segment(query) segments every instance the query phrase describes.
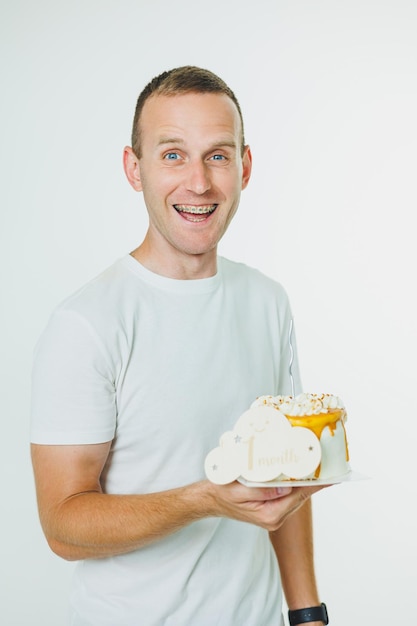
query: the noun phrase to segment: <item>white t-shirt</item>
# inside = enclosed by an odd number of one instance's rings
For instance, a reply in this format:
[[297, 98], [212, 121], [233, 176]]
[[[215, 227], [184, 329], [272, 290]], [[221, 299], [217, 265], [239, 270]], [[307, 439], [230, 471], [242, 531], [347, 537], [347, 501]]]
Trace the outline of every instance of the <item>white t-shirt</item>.
[[[256, 270], [218, 257], [218, 273], [210, 278], [186, 281], [171, 279], [150, 272], [128, 254], [62, 304], [53, 314], [36, 348], [33, 375], [31, 442], [45, 444], [85, 444], [112, 441], [111, 451], [102, 476], [103, 492], [120, 494], [153, 493], [203, 480], [205, 456], [258, 395], [291, 393], [289, 333], [291, 314], [284, 288]], [[206, 518], [138, 551], [112, 558], [84, 560], [77, 565], [71, 599], [73, 626], [274, 626], [281, 624], [281, 592], [277, 562], [266, 531], [253, 525], [222, 518]], [[292, 366], [299, 391], [297, 359]]]

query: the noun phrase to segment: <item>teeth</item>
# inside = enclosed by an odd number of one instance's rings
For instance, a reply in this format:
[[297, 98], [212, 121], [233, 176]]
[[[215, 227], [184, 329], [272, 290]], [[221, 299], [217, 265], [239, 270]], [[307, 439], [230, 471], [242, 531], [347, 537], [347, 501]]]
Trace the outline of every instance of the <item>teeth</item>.
[[178, 205], [174, 205], [174, 207], [177, 211], [182, 212], [189, 214], [198, 214], [196, 215], [212, 213], [217, 207], [217, 203], [213, 205], [198, 206]]

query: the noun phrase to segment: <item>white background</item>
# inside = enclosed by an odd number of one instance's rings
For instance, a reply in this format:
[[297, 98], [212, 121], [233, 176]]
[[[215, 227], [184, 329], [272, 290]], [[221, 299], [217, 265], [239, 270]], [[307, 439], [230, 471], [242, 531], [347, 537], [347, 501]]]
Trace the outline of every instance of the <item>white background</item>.
[[69, 582], [73, 567], [49, 552], [38, 523], [28, 445], [30, 374], [33, 347], [54, 305], [140, 242], [148, 223], [141, 199], [124, 180], [121, 161], [123, 146], [128, 143], [136, 96], [148, 80], [161, 71], [182, 64], [197, 64], [219, 73], [237, 93], [246, 119], [246, 134], [254, 156], [253, 176], [235, 220], [221, 244], [220, 253], [253, 265], [285, 284], [294, 310], [305, 389], [340, 394], [347, 407], [352, 468], [371, 476], [367, 481], [333, 487], [314, 497], [316, 561], [321, 593], [335, 626], [410, 624], [409, 613], [415, 603], [417, 547], [415, 514], [417, 441], [415, 384], [417, 343], [415, 293], [416, 246], [417, 96], [417, 4], [412, 0], [212, 0], [206, 3], [195, 0], [37, 0], [1, 0], [0, 35], [2, 73], [1, 118], [1, 374], [2, 396], [0, 619], [5, 626], [64, 626]]

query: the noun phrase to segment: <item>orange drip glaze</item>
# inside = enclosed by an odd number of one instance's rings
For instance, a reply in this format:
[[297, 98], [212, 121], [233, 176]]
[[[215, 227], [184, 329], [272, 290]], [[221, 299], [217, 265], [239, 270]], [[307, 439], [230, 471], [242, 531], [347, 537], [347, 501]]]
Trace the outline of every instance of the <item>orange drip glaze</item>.
[[[323, 413], [310, 415], [298, 416], [286, 415], [287, 418], [293, 426], [297, 426], [307, 428], [314, 432], [319, 440], [325, 427], [328, 427], [332, 437], [333, 437], [339, 420], [344, 431], [344, 435], [346, 454], [346, 461], [349, 461], [349, 455], [346, 432], [345, 425], [346, 417], [346, 413], [345, 409], [336, 409]], [[320, 472], [320, 464], [316, 471], [317, 477]]]

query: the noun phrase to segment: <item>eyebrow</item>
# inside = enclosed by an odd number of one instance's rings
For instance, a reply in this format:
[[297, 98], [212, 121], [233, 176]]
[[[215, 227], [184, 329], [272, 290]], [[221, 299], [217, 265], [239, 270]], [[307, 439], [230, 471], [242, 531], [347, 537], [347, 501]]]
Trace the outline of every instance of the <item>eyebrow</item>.
[[158, 142], [158, 145], [170, 144], [173, 143], [173, 144], [178, 143], [184, 143], [182, 139], [174, 137], [161, 137]]
[[[232, 140], [222, 140], [210, 146], [209, 150], [213, 150], [221, 148], [228, 147], [233, 149], [237, 149], [237, 143]], [[183, 144], [185, 143], [183, 139], [175, 137], [163, 136], [158, 140], [158, 145], [173, 144]]]

